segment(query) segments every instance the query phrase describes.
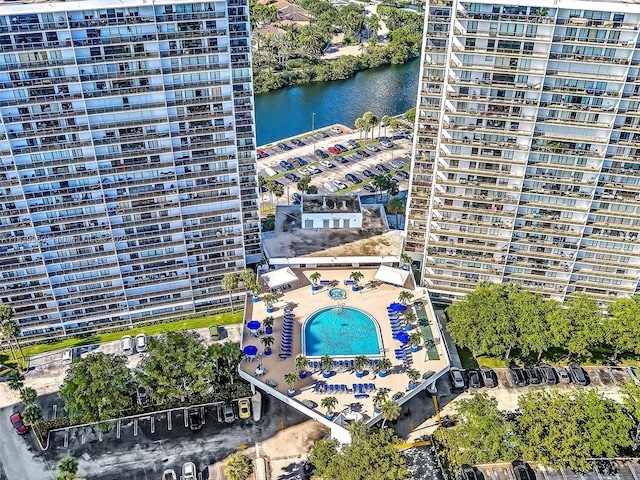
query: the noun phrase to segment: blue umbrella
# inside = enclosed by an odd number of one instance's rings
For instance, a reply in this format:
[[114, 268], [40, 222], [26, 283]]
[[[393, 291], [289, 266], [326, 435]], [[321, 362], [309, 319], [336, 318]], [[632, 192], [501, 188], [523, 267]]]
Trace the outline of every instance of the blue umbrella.
[[392, 311], [403, 311], [407, 309], [407, 307], [399, 303], [395, 302], [389, 305], [388, 309]]
[[249, 328], [251, 330], [257, 330], [260, 328], [261, 324], [260, 322], [256, 320], [253, 320], [247, 323], [247, 328]]
[[244, 354], [251, 356], [257, 355], [258, 349], [256, 346], [252, 345], [246, 345], [243, 350]]
[[402, 332], [397, 335], [397, 339], [402, 343], [404, 344], [408, 343], [410, 339], [409, 334], [405, 332]]

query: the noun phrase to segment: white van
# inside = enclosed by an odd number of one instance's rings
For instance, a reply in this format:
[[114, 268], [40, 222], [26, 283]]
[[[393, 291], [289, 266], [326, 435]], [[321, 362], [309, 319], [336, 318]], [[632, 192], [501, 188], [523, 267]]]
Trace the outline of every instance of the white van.
[[264, 171], [268, 177], [272, 177], [278, 174], [278, 172], [272, 168], [268, 167], [266, 167]]

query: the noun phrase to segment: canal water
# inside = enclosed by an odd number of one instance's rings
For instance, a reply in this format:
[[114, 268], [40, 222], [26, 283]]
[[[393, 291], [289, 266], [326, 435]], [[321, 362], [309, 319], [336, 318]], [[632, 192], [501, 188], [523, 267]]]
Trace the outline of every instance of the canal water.
[[257, 141], [258, 145], [262, 145], [305, 132], [337, 123], [353, 128], [355, 120], [367, 111], [371, 111], [380, 118], [385, 115], [398, 115], [415, 106], [417, 97], [419, 66], [419, 59], [415, 59], [401, 65], [393, 65], [362, 71], [347, 80], [327, 82], [318, 82], [286, 88], [258, 95], [255, 97]]

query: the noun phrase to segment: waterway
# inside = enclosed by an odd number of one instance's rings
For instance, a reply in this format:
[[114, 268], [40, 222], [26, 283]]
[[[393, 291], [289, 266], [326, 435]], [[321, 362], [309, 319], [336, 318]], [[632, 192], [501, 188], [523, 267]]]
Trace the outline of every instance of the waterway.
[[417, 97], [419, 66], [419, 59], [414, 59], [404, 64], [380, 67], [359, 72], [353, 77], [343, 81], [318, 82], [286, 88], [258, 95], [255, 97], [257, 141], [258, 145], [262, 145], [305, 132], [338, 123], [353, 127], [355, 120], [367, 111], [371, 111], [380, 118], [385, 115], [398, 115], [415, 106]]

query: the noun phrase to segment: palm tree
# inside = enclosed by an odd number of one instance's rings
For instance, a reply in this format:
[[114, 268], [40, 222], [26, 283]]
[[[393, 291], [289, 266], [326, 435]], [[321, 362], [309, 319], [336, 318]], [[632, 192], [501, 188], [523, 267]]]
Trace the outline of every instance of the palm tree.
[[78, 462], [72, 455], [67, 457], [63, 458], [60, 462], [58, 466], [60, 473], [68, 473], [72, 475], [76, 475], [78, 468]]
[[368, 364], [368, 360], [366, 356], [364, 355], [359, 355], [354, 358], [354, 366], [358, 375], [361, 376], [364, 369]]
[[274, 337], [272, 336], [265, 336], [260, 339], [260, 340], [263, 345], [265, 349], [265, 355], [270, 355], [271, 353], [271, 348], [275, 341]]
[[387, 400], [379, 406], [384, 419], [383, 421], [382, 427], [383, 429], [387, 421], [393, 421], [398, 419], [401, 413], [401, 407], [396, 401], [392, 400]]
[[230, 306], [231, 304], [232, 313], [235, 313], [232, 298], [232, 291], [237, 289], [239, 281], [236, 273], [228, 273], [223, 276], [221, 283], [224, 289], [228, 291]]
[[404, 318], [406, 323], [411, 325], [414, 324], [417, 318], [415, 314], [411, 311], [409, 310], [404, 313]]
[[300, 379], [299, 374], [296, 372], [290, 372], [284, 375], [284, 382], [288, 385], [289, 389], [288, 393], [292, 394], [295, 393], [295, 389], [293, 387]]
[[410, 334], [409, 341], [411, 346], [415, 347], [419, 346], [423, 337], [423, 336], [422, 332], [418, 331], [414, 331], [414, 332]]
[[269, 310], [272, 309], [275, 303], [278, 299], [277, 295], [270, 293], [263, 295], [263, 300], [265, 304]]
[[421, 375], [419, 371], [414, 368], [407, 368], [406, 373], [409, 379], [410, 383], [410, 385], [415, 385], [416, 383], [419, 379]]
[[25, 387], [27, 388], [22, 389], [20, 393], [20, 398], [22, 402], [26, 405], [29, 405], [34, 404], [37, 398], [37, 394], [36, 390], [30, 387]]
[[397, 197], [392, 197], [394, 198], [389, 199], [387, 203], [386, 208], [387, 212], [395, 214], [396, 225], [397, 230], [398, 229], [402, 228], [398, 222], [398, 214], [404, 215], [406, 204], [401, 198]]
[[414, 296], [412, 293], [406, 290], [404, 290], [399, 293], [398, 300], [401, 304], [406, 305]]
[[269, 316], [264, 319], [263, 324], [268, 334], [270, 333], [270, 330], [272, 330], [274, 323], [274, 318], [273, 316]]
[[38, 435], [40, 435], [38, 424], [43, 417], [41, 409], [35, 404], [29, 404], [22, 413], [23, 421], [28, 425], [32, 426]]
[[[387, 133], [387, 127], [389, 123], [390, 119], [391, 118], [387, 115], [385, 115], [381, 118], [380, 125], [380, 126], [384, 125], [385, 135], [386, 137]], [[380, 134], [380, 131], [379, 132]]]
[[254, 284], [255, 286], [257, 278], [256, 273], [252, 268], [246, 268], [240, 273], [239, 277], [243, 284], [246, 289], [250, 289]]
[[366, 125], [365, 124], [363, 119], [359, 117], [355, 120], [354, 125], [357, 130], [359, 130], [359, 138], [361, 141], [362, 137], [362, 133], [364, 130]]
[[386, 376], [386, 373], [393, 365], [390, 359], [389, 359], [385, 357], [385, 358], [380, 359], [377, 364], [377, 368], [379, 373], [383, 371]]
[[348, 429], [351, 436], [352, 442], [356, 443], [360, 443], [368, 439], [370, 433], [370, 429], [368, 425], [362, 420], [356, 420], [350, 424]]
[[284, 186], [281, 184], [275, 184], [272, 191], [274, 196], [276, 197], [276, 202], [279, 203], [279, 198], [280, 198], [284, 195], [285, 191]]
[[402, 253], [400, 257], [401, 260], [404, 265], [411, 265], [413, 264], [413, 260], [411, 256], [406, 253]]
[[9, 305], [3, 304], [0, 307], [0, 332], [5, 340], [6, 339], [9, 344], [11, 353], [14, 360], [16, 359], [11, 342], [13, 340], [15, 341], [23, 361], [24, 363], [25, 359], [19, 341], [20, 329], [16, 322], [12, 319], [13, 315], [13, 310]]
[[303, 378], [302, 375], [305, 374], [306, 369], [310, 366], [310, 360], [303, 355], [301, 354], [295, 358], [295, 366], [299, 373], [301, 378]]
[[328, 396], [330, 397], [324, 397], [321, 402], [322, 407], [327, 409], [327, 413], [326, 416], [328, 417], [332, 417], [333, 415], [333, 411], [337, 404], [338, 404], [338, 400], [337, 398], [333, 396]]
[[356, 287], [359, 286], [360, 281], [364, 278], [364, 275], [359, 271], [352, 271], [349, 278], [353, 280]]
[[332, 358], [328, 355], [325, 355], [321, 357], [321, 365], [323, 372], [328, 373], [332, 370], [334, 366], [334, 362]]
[[309, 277], [312, 282], [313, 285], [316, 286], [321, 277], [321, 274], [318, 272], [313, 272]]
[[10, 390], [15, 391], [22, 391], [24, 384], [24, 380], [20, 373], [16, 371], [11, 371], [7, 376], [6, 383]]
[[379, 120], [377, 116], [376, 116], [371, 112], [365, 112], [362, 117], [369, 129], [373, 130], [373, 129], [379, 122]]
[[383, 175], [376, 175], [371, 182], [376, 189], [380, 194], [380, 198], [382, 202], [382, 193], [387, 187], [388, 182], [385, 176]]
[[245, 480], [253, 474], [254, 469], [252, 460], [246, 455], [240, 452], [236, 452], [231, 454], [225, 463], [224, 472], [225, 476], [230, 480]]
[[372, 400], [374, 407], [379, 410], [382, 405], [388, 400], [388, 395], [389, 391], [386, 389], [378, 389]]

